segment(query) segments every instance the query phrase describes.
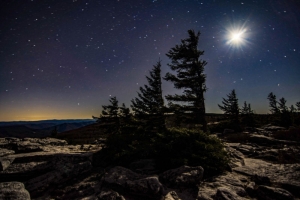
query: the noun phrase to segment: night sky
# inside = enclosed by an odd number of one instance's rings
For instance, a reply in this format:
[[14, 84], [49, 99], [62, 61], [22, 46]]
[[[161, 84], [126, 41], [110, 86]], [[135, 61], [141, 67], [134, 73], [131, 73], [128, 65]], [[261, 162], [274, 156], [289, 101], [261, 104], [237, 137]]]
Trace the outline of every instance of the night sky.
[[[146, 83], [146, 76], [160, 57], [162, 61], [162, 76], [171, 71], [167, 65], [171, 61], [164, 55], [182, 39], [187, 38], [187, 29], [193, 29], [201, 32], [199, 50], [205, 50], [203, 58], [208, 63], [205, 69], [208, 90], [205, 94], [206, 113], [221, 113], [217, 105], [232, 89], [236, 90], [240, 106], [246, 101], [251, 104], [256, 113], [267, 113], [269, 109], [267, 97], [271, 91], [279, 98], [285, 97], [288, 107], [300, 100], [300, 4], [298, 0], [258, 0], [254, 1], [196, 0], [95, 0], [91, 1], [69, 0], [1, 0], [0, 47], [0, 121], [55, 119], [76, 119], [91, 118], [92, 115], [99, 116], [103, 105], [107, 105], [110, 97], [116, 96], [120, 103], [125, 103], [129, 108], [131, 99], [135, 97], [140, 86]], [[163, 81], [163, 95], [178, 93], [171, 83]], [[233, 34], [241, 36], [236, 40], [232, 40]]]

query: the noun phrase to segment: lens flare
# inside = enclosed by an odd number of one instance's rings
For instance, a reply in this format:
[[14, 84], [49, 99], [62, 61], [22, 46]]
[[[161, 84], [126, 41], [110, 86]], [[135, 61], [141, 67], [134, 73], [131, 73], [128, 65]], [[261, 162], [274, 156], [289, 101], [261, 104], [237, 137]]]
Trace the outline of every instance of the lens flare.
[[246, 29], [242, 29], [244, 30], [229, 30], [228, 33], [229, 31], [228, 35], [227, 44], [238, 46], [242, 45], [246, 43], [246, 39], [245, 35]]

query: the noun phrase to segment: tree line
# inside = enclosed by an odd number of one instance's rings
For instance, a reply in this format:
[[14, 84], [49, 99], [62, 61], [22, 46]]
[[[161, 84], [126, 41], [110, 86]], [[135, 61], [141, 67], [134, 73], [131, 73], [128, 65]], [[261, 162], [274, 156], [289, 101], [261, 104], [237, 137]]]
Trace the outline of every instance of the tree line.
[[[166, 127], [165, 122], [165, 113], [175, 113], [175, 121], [179, 126], [181, 122], [187, 122], [191, 124], [201, 124], [201, 128], [205, 133], [207, 130], [207, 123], [205, 119], [205, 103], [204, 94], [207, 90], [206, 83], [206, 76], [203, 70], [208, 63], [200, 57], [204, 55], [204, 51], [198, 50], [198, 46], [200, 33], [193, 30], [188, 30], [188, 38], [181, 40], [181, 43], [170, 49], [166, 55], [171, 61], [168, 65], [172, 71], [165, 74], [164, 78], [161, 75], [161, 62], [160, 58], [146, 77], [148, 84], [140, 87], [136, 97], [131, 100], [131, 108], [133, 112], [123, 104], [119, 107], [117, 98], [113, 97], [109, 100], [111, 105], [102, 106], [103, 110], [100, 119], [114, 121], [120, 125], [132, 121], [139, 121], [146, 128], [152, 127], [158, 129], [163, 129]], [[222, 105], [217, 104], [221, 110], [229, 117], [232, 123], [238, 126], [241, 122], [245, 125], [255, 127], [254, 113], [250, 104], [245, 101], [242, 108], [239, 107], [235, 90], [232, 90], [222, 101]], [[300, 111], [300, 102], [297, 102], [295, 106], [293, 104], [289, 109], [286, 105], [286, 101], [283, 97], [277, 101], [275, 95], [271, 92], [268, 96], [269, 104], [271, 113], [278, 118], [276, 123], [286, 127], [292, 125], [293, 121], [293, 113]], [[165, 105], [162, 90], [162, 79], [169, 81], [174, 84], [174, 88], [184, 91], [180, 94], [170, 95], [165, 96], [168, 102], [168, 106]]]
[[[255, 126], [254, 113], [251, 107], [251, 104], [244, 101], [244, 104], [242, 108], [239, 107], [238, 99], [234, 89], [227, 95], [227, 98], [223, 98], [222, 105], [217, 104], [221, 110], [225, 112], [223, 113], [228, 116], [233, 124], [239, 125], [241, 121], [240, 122], [240, 118], [242, 118], [242, 124], [253, 127]], [[270, 111], [275, 120], [273, 120], [276, 125], [280, 125], [286, 127], [292, 126], [294, 122], [293, 120], [295, 112], [300, 112], [300, 102], [298, 102], [294, 105], [291, 105], [289, 109], [286, 105], [286, 101], [283, 97], [277, 102], [276, 95], [271, 92], [268, 96]]]
[[[133, 113], [130, 113], [129, 109], [123, 104], [122, 107], [119, 107], [117, 98], [113, 96], [110, 100], [110, 105], [102, 106], [103, 108], [102, 115], [100, 115], [100, 121], [104, 119], [104, 118], [117, 121], [121, 124], [124, 122], [124, 118], [134, 118], [133, 121], [138, 121], [146, 126], [152, 126], [157, 129], [165, 129], [165, 123], [164, 114], [172, 112], [178, 114], [189, 113], [190, 117], [195, 124], [201, 124], [202, 130], [206, 132], [207, 130], [207, 124], [205, 118], [205, 110], [204, 93], [207, 89], [205, 84], [206, 76], [204, 73], [204, 67], [208, 63], [200, 58], [205, 52], [198, 50], [198, 46], [200, 33], [193, 30], [188, 30], [188, 38], [181, 40], [181, 43], [170, 49], [166, 55], [172, 62], [167, 64], [173, 72], [172, 73], [168, 72], [163, 78], [161, 75], [161, 62], [160, 58], [146, 77], [148, 84], [140, 87], [136, 97], [131, 100], [131, 106]], [[162, 78], [173, 83], [175, 88], [184, 91], [180, 94], [170, 95], [165, 96], [168, 101], [168, 106], [165, 106], [162, 91]]]

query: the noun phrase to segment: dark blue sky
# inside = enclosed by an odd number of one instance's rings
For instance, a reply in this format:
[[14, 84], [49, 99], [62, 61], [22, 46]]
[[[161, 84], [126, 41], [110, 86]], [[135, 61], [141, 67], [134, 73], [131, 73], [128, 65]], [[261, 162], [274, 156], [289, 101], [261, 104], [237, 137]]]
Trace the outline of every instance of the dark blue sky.
[[[0, 121], [79, 118], [89, 118], [93, 115], [99, 116], [102, 105], [108, 104], [109, 96], [117, 96], [119, 102], [128, 105], [139, 89], [146, 81], [145, 76], [156, 62], [161, 58], [163, 76], [170, 70], [167, 64], [170, 60], [164, 54], [186, 37], [188, 28], [201, 32], [199, 49], [206, 51], [202, 59], [208, 62], [205, 71], [207, 75], [206, 112], [221, 112], [217, 106], [232, 89], [236, 89], [240, 107], [246, 100], [257, 113], [268, 113], [267, 95], [272, 91], [278, 98], [285, 97], [289, 106], [300, 100], [300, 3], [296, 0], [249, 1], [197, 0], [102, 0], [97, 1], [63, 0], [59, 1], [49, 0], [25, 0], [19, 1], [10, 0], [1, 3], [0, 46]], [[163, 95], [181, 92], [174, 89], [171, 83], [163, 81]], [[243, 32], [239, 43], [230, 43], [230, 33], [239, 31]]]

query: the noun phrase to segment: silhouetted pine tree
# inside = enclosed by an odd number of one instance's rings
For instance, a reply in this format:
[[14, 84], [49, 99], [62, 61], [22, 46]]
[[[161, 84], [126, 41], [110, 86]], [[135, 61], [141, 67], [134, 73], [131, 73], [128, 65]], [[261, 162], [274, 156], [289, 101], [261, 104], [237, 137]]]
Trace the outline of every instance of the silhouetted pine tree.
[[120, 126], [119, 114], [119, 110], [118, 101], [116, 97], [111, 97], [109, 101], [110, 103], [110, 105], [104, 106], [104, 105], [102, 106], [103, 110], [99, 120], [98, 120], [100, 123], [103, 122], [102, 126], [106, 127], [108, 133], [114, 133], [119, 130]]
[[103, 117], [108, 117], [117, 118], [119, 113], [119, 110], [118, 101], [116, 97], [111, 97], [109, 101], [111, 104], [112, 105], [102, 106], [103, 109], [102, 114]]
[[241, 109], [241, 114], [246, 114], [244, 115], [248, 114], [252, 114], [253, 112], [252, 108], [251, 110], [251, 106], [249, 103], [248, 105], [246, 101], [244, 101], [244, 104], [242, 108]]
[[251, 108], [250, 102], [248, 105], [246, 101], [245, 100], [243, 107], [241, 109], [242, 121], [244, 125], [253, 127], [255, 124], [254, 116], [254, 112]]
[[270, 110], [272, 114], [276, 114], [280, 112], [279, 107], [278, 109], [277, 104], [276, 95], [275, 95], [271, 92], [268, 96]]
[[171, 64], [168, 64], [173, 71], [176, 72], [176, 75], [169, 73], [165, 75], [164, 79], [173, 83], [175, 88], [180, 89], [184, 89], [183, 94], [167, 95], [166, 98], [168, 101], [181, 102], [187, 104], [182, 108], [186, 111], [192, 112], [196, 123], [201, 123], [205, 132], [207, 129], [207, 124], [205, 118], [205, 110], [204, 93], [207, 90], [205, 82], [206, 80], [206, 76], [204, 73], [204, 68], [207, 63], [206, 61], [199, 59], [205, 52], [198, 50], [198, 44], [200, 32], [195, 33], [195, 30], [188, 30], [189, 37], [185, 39], [181, 40], [181, 44], [174, 47], [166, 54], [171, 60]]
[[130, 113], [130, 109], [126, 107], [124, 103], [123, 102], [122, 107], [119, 107], [119, 115], [122, 120], [121, 119], [121, 124], [125, 125], [129, 125], [130, 123], [131, 114]]
[[283, 98], [279, 99], [278, 106], [278, 108], [280, 112], [280, 118], [281, 124], [279, 125], [286, 127], [288, 127], [293, 124], [292, 123], [291, 115], [289, 111], [287, 105], [286, 107], [286, 102], [285, 98], [281, 97]]
[[[224, 105], [222, 106], [218, 104], [219, 108], [224, 111], [224, 114], [228, 115], [230, 117], [231, 121], [238, 124], [239, 122], [239, 116], [240, 108], [239, 110], [238, 100], [236, 96], [235, 90], [234, 89], [227, 95], [228, 99], [223, 98], [222, 104]], [[247, 111], [248, 113], [248, 108]]]
[[132, 109], [135, 113], [135, 115], [141, 118], [146, 118], [147, 122], [148, 120], [148, 125], [152, 125], [158, 128], [164, 128], [165, 124], [164, 117], [164, 103], [162, 95], [162, 91], [161, 84], [162, 86], [161, 77], [161, 61], [159, 60], [156, 65], [154, 65], [152, 70], [150, 72], [150, 76], [146, 76], [147, 82], [148, 80], [148, 85], [144, 85], [144, 87], [140, 87], [140, 92], [138, 92], [138, 97], [134, 98], [131, 102], [132, 102], [132, 106], [131, 104]]

